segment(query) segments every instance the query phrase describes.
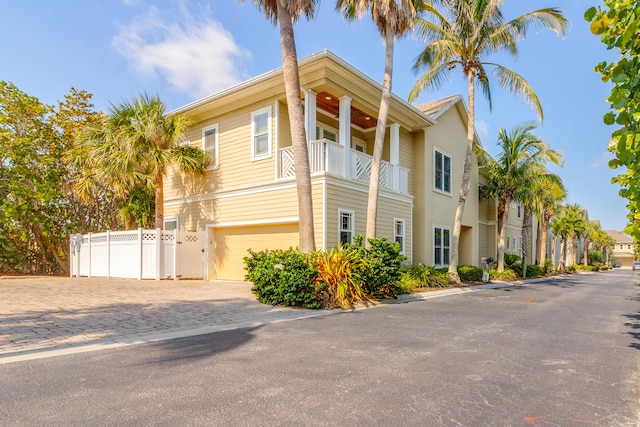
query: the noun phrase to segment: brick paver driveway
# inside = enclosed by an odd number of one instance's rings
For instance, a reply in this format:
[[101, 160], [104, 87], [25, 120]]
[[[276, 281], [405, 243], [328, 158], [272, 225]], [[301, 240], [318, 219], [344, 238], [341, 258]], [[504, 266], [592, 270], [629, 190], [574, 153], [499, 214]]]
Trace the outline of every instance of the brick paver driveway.
[[124, 279], [39, 277], [35, 278], [0, 278], [0, 363], [29, 354], [72, 348], [94, 346], [123, 345], [258, 325], [278, 321], [324, 314], [328, 312], [271, 307], [257, 302], [250, 290], [251, 284], [240, 282], [167, 281], [141, 281]]

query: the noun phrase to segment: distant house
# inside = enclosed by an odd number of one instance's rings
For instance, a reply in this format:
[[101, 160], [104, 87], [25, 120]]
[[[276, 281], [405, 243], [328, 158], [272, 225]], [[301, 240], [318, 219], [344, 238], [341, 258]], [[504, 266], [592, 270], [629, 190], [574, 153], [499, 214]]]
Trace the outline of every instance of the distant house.
[[[192, 119], [185, 144], [201, 147], [211, 155], [212, 167], [204, 177], [191, 177], [173, 170], [165, 179], [165, 223], [167, 227], [207, 232], [205, 278], [239, 280], [245, 277], [243, 258], [251, 250], [295, 247], [298, 243], [298, 213], [293, 153], [282, 70], [277, 69], [175, 110]], [[399, 243], [409, 262], [440, 266], [448, 266], [451, 256], [452, 232], [466, 149], [467, 110], [461, 97], [457, 96], [415, 107], [394, 95], [391, 100], [381, 171], [377, 235]], [[331, 248], [365, 232], [368, 191], [377, 114], [382, 90], [379, 84], [332, 53], [326, 50], [299, 61], [312, 179], [315, 238], [318, 249]], [[479, 252], [480, 229], [478, 219], [478, 167], [474, 160], [469, 193], [463, 217], [459, 251], [460, 264], [479, 265], [481, 256], [492, 255]]]
[[622, 267], [631, 267], [635, 258], [635, 243], [633, 238], [621, 232], [613, 230], [604, 230], [608, 235], [614, 239], [616, 243], [612, 247], [610, 253], [610, 261], [620, 263]]

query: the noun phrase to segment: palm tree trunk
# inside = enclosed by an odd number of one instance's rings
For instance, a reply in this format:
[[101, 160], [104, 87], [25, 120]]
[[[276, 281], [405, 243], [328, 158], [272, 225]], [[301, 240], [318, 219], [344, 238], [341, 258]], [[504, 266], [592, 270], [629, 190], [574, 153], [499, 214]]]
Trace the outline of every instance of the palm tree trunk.
[[584, 241], [583, 256], [583, 263], [584, 265], [588, 265], [588, 247], [590, 242], [588, 238], [585, 237]]
[[547, 236], [549, 225], [549, 220], [545, 214], [541, 235], [541, 239], [539, 253], [539, 267], [544, 270], [546, 259], [546, 252]]
[[498, 220], [499, 228], [498, 233], [497, 268], [498, 272], [504, 272], [504, 240], [509, 211], [510, 199], [506, 198], [499, 203], [504, 205], [498, 207]]
[[164, 203], [163, 178], [163, 169], [159, 168], [154, 179], [155, 205], [155, 228], [164, 229], [164, 217], [163, 213]]
[[283, 0], [277, 0], [277, 10], [280, 32], [283, 63], [283, 72], [294, 157], [294, 163], [298, 201], [299, 219], [299, 249], [306, 253], [314, 251], [316, 246], [314, 232], [312, 191], [311, 184], [310, 169], [301, 97], [298, 65], [293, 26], [293, 19], [286, 6], [283, 5]]
[[385, 33], [385, 68], [384, 72], [382, 93], [377, 122], [369, 187], [367, 212], [365, 248], [370, 248], [369, 239], [376, 237], [376, 231], [380, 173], [386, 126], [390, 104], [392, 82], [393, 60], [394, 45], [395, 39], [390, 28]]
[[527, 264], [527, 260], [526, 258], [529, 252], [531, 221], [531, 210], [529, 207], [525, 207], [523, 213], [522, 232], [521, 241], [522, 239], [521, 248], [522, 256], [523, 274], [523, 278], [526, 278]]

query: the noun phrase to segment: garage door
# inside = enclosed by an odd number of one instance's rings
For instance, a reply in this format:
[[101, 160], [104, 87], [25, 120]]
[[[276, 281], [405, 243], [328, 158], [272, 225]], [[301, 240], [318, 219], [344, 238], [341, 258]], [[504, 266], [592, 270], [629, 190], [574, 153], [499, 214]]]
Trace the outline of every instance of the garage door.
[[212, 263], [215, 267], [213, 278], [228, 280], [244, 280], [245, 272], [243, 258], [248, 255], [247, 248], [256, 251], [267, 249], [286, 249], [290, 247], [297, 247], [299, 242], [298, 233], [298, 223], [294, 224], [282, 224], [263, 226], [224, 228], [217, 228], [213, 229], [215, 244]]

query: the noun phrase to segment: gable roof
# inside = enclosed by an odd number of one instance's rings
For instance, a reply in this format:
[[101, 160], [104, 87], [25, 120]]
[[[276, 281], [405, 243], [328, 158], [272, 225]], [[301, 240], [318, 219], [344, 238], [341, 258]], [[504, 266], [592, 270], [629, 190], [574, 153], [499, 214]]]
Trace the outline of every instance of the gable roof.
[[449, 97], [417, 105], [415, 107], [434, 120], [438, 118], [439, 116], [452, 107], [459, 101], [462, 99], [461, 95], [454, 95]]
[[605, 230], [605, 234], [606, 233], [616, 241], [616, 243], [629, 244], [634, 244], [634, 242], [633, 238], [621, 232], [614, 230]]

